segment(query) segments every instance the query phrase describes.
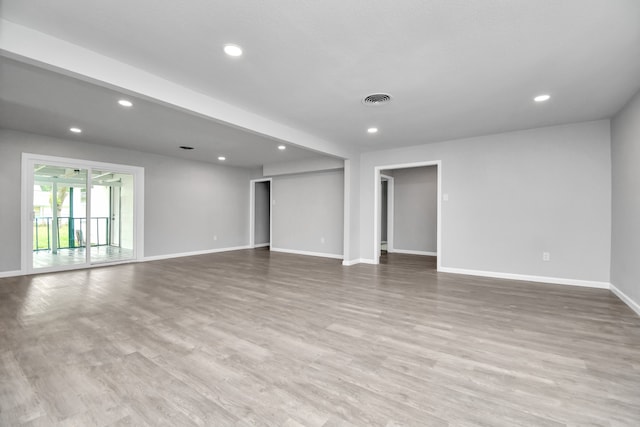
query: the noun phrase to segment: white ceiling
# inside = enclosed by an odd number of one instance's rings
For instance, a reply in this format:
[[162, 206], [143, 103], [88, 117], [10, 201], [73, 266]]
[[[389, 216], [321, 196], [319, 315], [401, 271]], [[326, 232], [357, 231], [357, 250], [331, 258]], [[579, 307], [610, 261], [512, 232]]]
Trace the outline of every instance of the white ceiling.
[[[322, 0], [277, 0], [161, 2], [154, 0], [55, 0], [2, 0], [0, 12], [3, 18], [100, 53], [238, 107], [326, 140], [361, 150], [371, 150], [594, 119], [612, 117], [640, 87], [640, 0]], [[371, 92], [388, 92], [395, 98], [388, 106], [364, 107], [360, 99]], [[246, 53], [240, 58], [230, 58], [221, 53], [224, 43], [239, 43]], [[109, 126], [99, 129], [99, 139], [130, 144]], [[541, 93], [550, 93], [553, 99], [543, 104], [532, 103], [533, 96]], [[373, 136], [365, 132], [372, 125], [381, 130]], [[100, 127], [101, 117], [96, 114], [91, 124]], [[175, 132], [184, 133], [187, 128], [179, 126]], [[224, 132], [220, 126], [211, 132]]]

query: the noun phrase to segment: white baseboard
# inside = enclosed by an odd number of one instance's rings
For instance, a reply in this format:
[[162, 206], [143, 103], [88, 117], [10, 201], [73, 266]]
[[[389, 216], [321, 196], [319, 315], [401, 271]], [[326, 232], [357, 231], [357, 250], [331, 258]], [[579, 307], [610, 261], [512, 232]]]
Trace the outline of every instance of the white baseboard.
[[640, 304], [637, 303], [633, 300], [627, 295], [615, 286], [616, 285], [611, 284], [610, 286], [610, 290], [619, 298], [626, 304], [639, 316], [640, 316]]
[[253, 248], [259, 248], [271, 246], [270, 245], [269, 241], [268, 243], [254, 244]]
[[437, 252], [424, 251], [414, 250], [409, 250], [393, 248], [391, 249], [387, 249], [388, 254], [389, 253], [394, 253], [407, 254], [414, 255], [433, 256], [437, 256]]
[[10, 271], [0, 272], [0, 278], [14, 277], [19, 276], [25, 275], [27, 273], [25, 273], [20, 270], [16, 270], [14, 271]]
[[456, 268], [442, 267], [437, 271], [441, 272], [486, 277], [525, 281], [564, 285], [587, 287], [605, 289], [610, 289], [610, 283], [606, 282], [580, 280], [574, 279], [559, 278], [543, 276], [538, 276], [507, 273], [485, 271], [464, 269]]
[[251, 248], [247, 245], [245, 246], [229, 247], [212, 249], [197, 251], [180, 253], [176, 253], [154, 256], [144, 257], [141, 261], [145, 262], [150, 261], [162, 260], [167, 259], [183, 257], [201, 255], [215, 253], [233, 251], [247, 249]]
[[320, 257], [336, 259], [343, 259], [343, 255], [339, 254], [322, 253], [316, 252], [296, 250], [291, 249], [277, 248], [272, 247], [271, 250], [273, 252], [278, 252], [294, 254]]
[[374, 261], [376, 260], [360, 258], [358, 259], [350, 260], [346, 261], [348, 260], [343, 261], [343, 266], [351, 266], [353, 265], [362, 263], [363, 264], [379, 264]]

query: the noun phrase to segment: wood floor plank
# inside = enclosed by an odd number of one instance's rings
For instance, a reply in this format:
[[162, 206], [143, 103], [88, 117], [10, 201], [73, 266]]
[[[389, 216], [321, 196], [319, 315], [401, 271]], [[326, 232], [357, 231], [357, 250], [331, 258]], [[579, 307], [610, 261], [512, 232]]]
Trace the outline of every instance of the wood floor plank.
[[0, 426], [136, 426], [140, 425], [229, 426], [550, 426], [640, 426], [640, 319], [610, 291], [437, 273], [433, 257], [387, 254], [380, 265], [342, 266], [335, 260], [278, 253], [257, 249], [50, 274], [0, 279]]

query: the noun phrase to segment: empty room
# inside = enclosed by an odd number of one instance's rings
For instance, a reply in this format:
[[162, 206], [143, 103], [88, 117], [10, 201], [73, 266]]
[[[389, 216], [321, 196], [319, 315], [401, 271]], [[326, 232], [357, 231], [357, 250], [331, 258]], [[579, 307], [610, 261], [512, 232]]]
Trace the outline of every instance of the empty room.
[[193, 1], [1, 0], [0, 5], [0, 426], [639, 426], [640, 419], [640, 2], [636, 0], [361, 0]]

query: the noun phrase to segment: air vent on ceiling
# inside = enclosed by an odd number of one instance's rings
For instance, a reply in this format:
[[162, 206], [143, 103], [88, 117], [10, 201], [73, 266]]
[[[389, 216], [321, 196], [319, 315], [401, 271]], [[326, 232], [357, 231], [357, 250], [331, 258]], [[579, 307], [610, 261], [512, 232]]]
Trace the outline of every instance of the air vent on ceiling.
[[363, 97], [362, 103], [366, 105], [379, 105], [390, 102], [391, 100], [391, 95], [383, 93], [376, 93], [368, 95], [364, 99]]

